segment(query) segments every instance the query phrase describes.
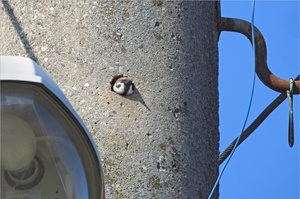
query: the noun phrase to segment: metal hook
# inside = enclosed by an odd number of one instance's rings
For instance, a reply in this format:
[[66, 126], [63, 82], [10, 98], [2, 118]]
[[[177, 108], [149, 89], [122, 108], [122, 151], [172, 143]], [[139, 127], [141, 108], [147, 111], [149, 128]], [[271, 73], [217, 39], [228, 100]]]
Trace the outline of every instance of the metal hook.
[[[255, 38], [255, 54], [256, 58], [255, 63], [256, 68], [255, 69], [258, 76], [263, 83], [270, 88], [278, 92], [283, 93], [290, 89], [290, 81], [282, 79], [274, 75], [269, 69], [266, 61], [267, 57], [267, 53], [266, 44], [263, 36], [259, 30], [255, 26], [254, 30]], [[251, 29], [251, 23], [244, 20], [232, 18], [227, 18], [221, 17], [220, 31], [229, 31], [238, 32], [246, 36], [252, 44], [251, 37], [252, 36]], [[293, 94], [299, 94], [300, 90], [300, 81], [294, 81]]]

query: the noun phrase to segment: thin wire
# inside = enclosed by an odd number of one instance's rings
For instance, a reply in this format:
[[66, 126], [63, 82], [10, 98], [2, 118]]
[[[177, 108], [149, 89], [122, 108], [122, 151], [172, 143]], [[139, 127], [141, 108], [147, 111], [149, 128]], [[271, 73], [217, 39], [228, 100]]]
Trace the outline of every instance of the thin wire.
[[253, 55], [252, 53], [253, 59], [253, 78], [252, 89], [249, 104], [246, 116], [245, 121], [243, 125], [242, 130], [238, 137], [233, 149], [223, 167], [220, 172], [218, 177], [210, 194], [208, 198], [208, 199], [212, 199], [211, 198], [215, 190], [218, 185], [221, 178], [227, 166], [235, 151], [237, 147], [242, 134], [246, 126], [250, 112], [252, 104], [253, 97], [255, 85], [255, 62], [256, 58], [255, 53], [255, 43], [254, 26], [254, 22], [255, 4], [255, 0], [253, 0], [252, 3], [252, 8], [251, 27], [252, 39]]
[[[241, 136], [240, 140], [237, 146], [237, 147], [243, 143], [256, 129], [256, 128], [260, 126], [264, 120], [284, 101], [287, 97], [287, 93], [285, 92], [283, 93], [282, 93], [269, 104], [257, 117], [248, 127], [249, 128], [245, 129]], [[227, 158], [230, 154], [238, 138], [238, 137], [232, 141], [230, 145], [220, 154], [219, 159], [219, 165], [221, 165]], [[300, 79], [300, 75], [299, 75], [293, 80], [296, 81]]]

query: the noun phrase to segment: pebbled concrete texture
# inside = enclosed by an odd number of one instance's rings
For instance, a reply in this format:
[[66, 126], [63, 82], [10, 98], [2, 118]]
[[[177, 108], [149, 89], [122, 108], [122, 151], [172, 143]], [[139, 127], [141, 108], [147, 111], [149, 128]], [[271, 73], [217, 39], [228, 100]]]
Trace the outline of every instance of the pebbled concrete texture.
[[[2, 0], [0, 25], [1, 31], [1, 55], [14, 55], [32, 58], [48, 73], [63, 91], [84, 121], [93, 136], [101, 154], [106, 180], [106, 198], [207, 198], [218, 173], [219, 138], [218, 125], [218, 54], [217, 44], [218, 38], [216, 1], [166, 1], [162, 0], [136, 1], [49, 1], [14, 1]], [[111, 91], [110, 82], [114, 75], [126, 74], [133, 80], [138, 91], [133, 96], [123, 97]]]

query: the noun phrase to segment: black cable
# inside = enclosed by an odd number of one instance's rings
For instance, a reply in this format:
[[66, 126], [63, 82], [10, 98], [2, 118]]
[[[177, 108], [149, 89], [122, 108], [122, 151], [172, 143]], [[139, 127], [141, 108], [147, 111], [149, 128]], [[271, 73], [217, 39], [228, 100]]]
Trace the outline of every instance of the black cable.
[[[285, 100], [287, 96], [286, 93], [282, 93], [270, 104], [264, 109], [261, 113], [250, 125], [246, 130], [242, 132], [241, 136], [237, 145], [237, 147], [246, 139], [250, 136], [257, 127], [269, 116], [271, 112], [272, 112]], [[224, 161], [230, 154], [238, 138], [236, 138], [222, 153], [219, 157], [219, 165], [221, 165]], [[299, 74], [295, 80], [298, 80], [300, 76]]]
[[[286, 93], [282, 93], [257, 117], [254, 121], [242, 134], [238, 144], [236, 145], [238, 146], [247, 138], [251, 135], [256, 128], [265, 120], [270, 113], [286, 99]], [[237, 140], [237, 137], [223, 152], [219, 157], [219, 165], [222, 164], [224, 160], [228, 157], [232, 150]]]

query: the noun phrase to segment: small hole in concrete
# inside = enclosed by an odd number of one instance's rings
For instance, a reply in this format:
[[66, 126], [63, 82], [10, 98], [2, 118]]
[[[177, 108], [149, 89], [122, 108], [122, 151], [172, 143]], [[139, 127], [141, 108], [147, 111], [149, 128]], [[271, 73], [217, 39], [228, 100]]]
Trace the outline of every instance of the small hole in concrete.
[[113, 86], [118, 79], [122, 77], [127, 77], [122, 74], [119, 75], [113, 76], [113, 78], [110, 82], [112, 92], [113, 90]]
[[[122, 74], [120, 75], [113, 76], [113, 78], [110, 82], [110, 84], [111, 90], [121, 95], [125, 96], [130, 95], [134, 93], [136, 88], [132, 80], [128, 78], [129, 77]], [[115, 82], [118, 82], [116, 86], [116, 87], [113, 86], [117, 83]], [[123, 86], [123, 88], [120, 87]], [[115, 90], [113, 89], [115, 88]]]

